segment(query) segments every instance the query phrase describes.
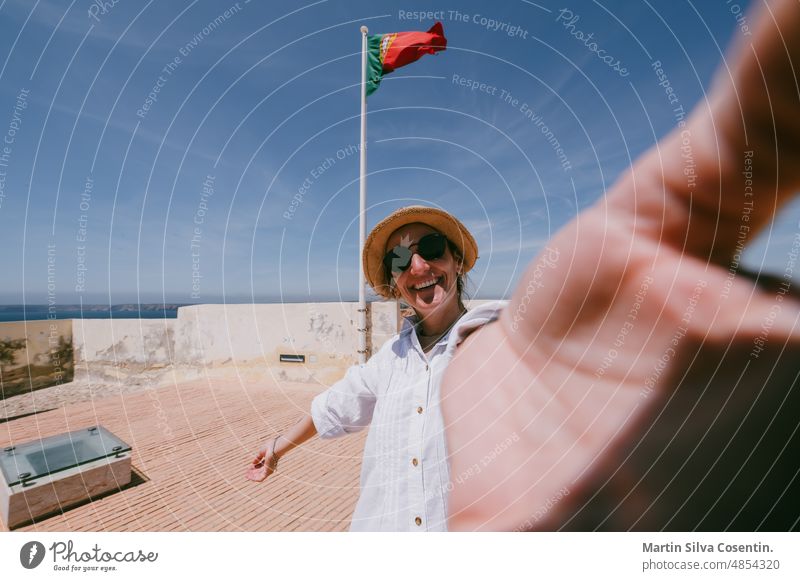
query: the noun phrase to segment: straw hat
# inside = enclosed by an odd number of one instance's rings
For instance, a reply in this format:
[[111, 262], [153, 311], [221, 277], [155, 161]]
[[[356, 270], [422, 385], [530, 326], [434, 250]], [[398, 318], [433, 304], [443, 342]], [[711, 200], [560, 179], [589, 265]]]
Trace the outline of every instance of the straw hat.
[[478, 247], [472, 235], [460, 221], [446, 211], [426, 206], [409, 206], [397, 210], [381, 221], [372, 229], [364, 245], [362, 256], [364, 270], [367, 281], [376, 292], [386, 298], [395, 298], [387, 283], [383, 262], [386, 251], [386, 244], [391, 235], [400, 227], [413, 223], [422, 223], [430, 226], [442, 234], [459, 249], [463, 258], [462, 272], [466, 273], [473, 267], [478, 257]]

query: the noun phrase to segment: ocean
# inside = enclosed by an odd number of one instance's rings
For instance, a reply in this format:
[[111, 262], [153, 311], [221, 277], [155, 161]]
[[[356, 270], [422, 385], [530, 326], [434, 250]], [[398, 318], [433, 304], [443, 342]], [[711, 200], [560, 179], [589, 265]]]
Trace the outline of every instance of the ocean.
[[[176, 318], [179, 305], [146, 304], [141, 306], [133, 305], [83, 305], [82, 309], [79, 305], [71, 305], [55, 306], [55, 319], [104, 319], [108, 318], [121, 319], [139, 318], [146, 319], [169, 318]], [[0, 322], [27, 321], [43, 320], [48, 319], [49, 309], [47, 305], [17, 305], [0, 305]]]

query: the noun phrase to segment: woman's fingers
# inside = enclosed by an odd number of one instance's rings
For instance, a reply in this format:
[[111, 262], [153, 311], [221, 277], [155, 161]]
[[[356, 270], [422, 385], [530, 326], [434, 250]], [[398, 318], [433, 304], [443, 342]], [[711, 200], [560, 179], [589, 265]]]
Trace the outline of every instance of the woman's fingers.
[[265, 446], [252, 461], [246, 473], [246, 478], [252, 481], [260, 482], [264, 480], [276, 470], [277, 466], [277, 457], [267, 450]]

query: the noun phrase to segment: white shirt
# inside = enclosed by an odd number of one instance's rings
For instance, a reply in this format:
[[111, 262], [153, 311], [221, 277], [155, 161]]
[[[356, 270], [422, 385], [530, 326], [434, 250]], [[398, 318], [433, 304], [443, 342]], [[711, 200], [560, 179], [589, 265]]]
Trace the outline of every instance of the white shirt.
[[360, 496], [351, 523], [351, 531], [446, 531], [449, 472], [444, 427], [439, 404], [442, 375], [457, 347], [470, 332], [496, 319], [504, 303], [494, 302], [482, 305], [463, 315], [445, 336], [425, 356], [415, 333], [415, 317], [405, 319], [401, 332], [390, 340], [365, 364], [351, 367], [344, 378], [316, 397], [311, 406], [312, 419], [320, 438], [331, 438], [358, 431], [370, 425], [362, 463]]

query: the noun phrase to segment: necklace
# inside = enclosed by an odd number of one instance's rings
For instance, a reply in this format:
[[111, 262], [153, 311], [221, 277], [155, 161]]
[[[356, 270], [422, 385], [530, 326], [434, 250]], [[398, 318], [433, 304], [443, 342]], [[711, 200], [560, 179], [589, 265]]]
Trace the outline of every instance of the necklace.
[[444, 334], [443, 332], [442, 334], [429, 336], [425, 335], [419, 335], [418, 338], [421, 346], [424, 352], [429, 351], [431, 347], [435, 345], [438, 341]]
[[440, 338], [447, 334], [458, 321], [467, 311], [463, 308], [459, 313], [455, 320], [442, 332], [437, 334], [427, 335], [422, 332], [421, 324], [417, 333], [418, 339], [423, 350], [426, 352], [434, 345], [438, 342]]

